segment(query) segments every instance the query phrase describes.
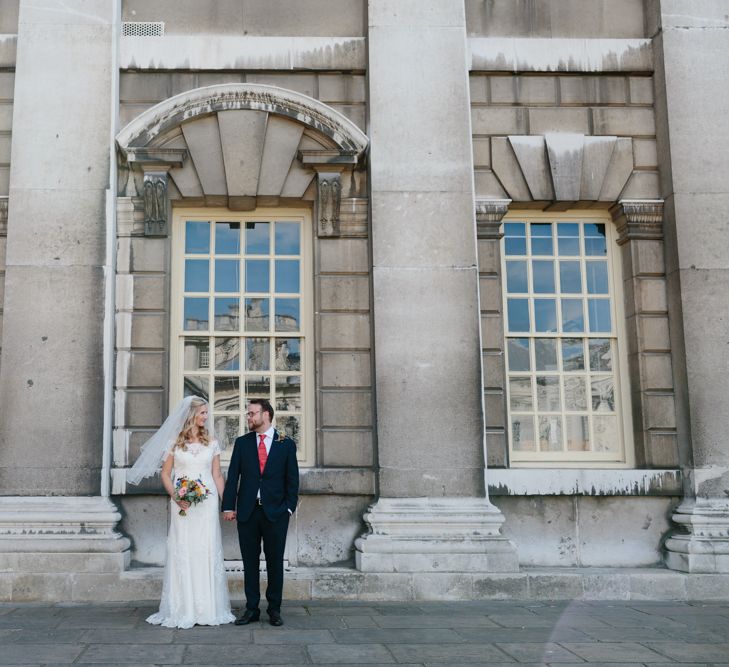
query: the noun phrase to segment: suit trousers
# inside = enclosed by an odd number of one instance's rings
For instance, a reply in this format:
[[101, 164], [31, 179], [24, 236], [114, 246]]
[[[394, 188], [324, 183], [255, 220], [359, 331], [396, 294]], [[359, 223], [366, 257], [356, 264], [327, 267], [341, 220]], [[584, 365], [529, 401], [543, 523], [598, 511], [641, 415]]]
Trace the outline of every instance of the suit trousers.
[[238, 534], [244, 569], [244, 587], [246, 599], [246, 608], [250, 610], [258, 610], [260, 600], [260, 555], [262, 542], [266, 561], [268, 583], [266, 591], [266, 597], [268, 604], [268, 611], [280, 612], [281, 607], [284, 572], [283, 564], [286, 539], [290, 515], [287, 513], [276, 521], [270, 521], [260, 505], [256, 506], [247, 521], [238, 521]]

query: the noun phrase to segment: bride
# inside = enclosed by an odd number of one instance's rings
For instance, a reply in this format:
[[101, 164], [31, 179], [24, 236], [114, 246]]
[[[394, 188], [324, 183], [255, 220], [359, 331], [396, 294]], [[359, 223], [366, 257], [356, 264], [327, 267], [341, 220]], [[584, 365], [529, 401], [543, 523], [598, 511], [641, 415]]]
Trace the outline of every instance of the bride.
[[[205, 425], [208, 418], [208, 404], [201, 398], [191, 395], [181, 401], [162, 426], [142, 448], [139, 458], [128, 472], [126, 481], [135, 484], [158, 471], [161, 464], [161, 481], [171, 500], [171, 517], [167, 543], [167, 552], [162, 594], [159, 611], [145, 619], [150, 623], [167, 627], [190, 628], [195, 625], [218, 625], [235, 621], [231, 610], [224, 564], [219, 516], [219, 499], [222, 495], [224, 482], [220, 466], [220, 447]], [[182, 478], [200, 481], [207, 489], [210, 495], [194, 505], [178, 498], [175, 485]]]

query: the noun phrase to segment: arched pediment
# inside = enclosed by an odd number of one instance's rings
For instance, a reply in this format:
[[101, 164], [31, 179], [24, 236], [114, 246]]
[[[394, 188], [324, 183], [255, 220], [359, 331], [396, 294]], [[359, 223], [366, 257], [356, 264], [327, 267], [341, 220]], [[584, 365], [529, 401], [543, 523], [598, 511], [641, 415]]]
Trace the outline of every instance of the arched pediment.
[[[367, 137], [354, 123], [332, 108], [306, 95], [272, 86], [247, 84], [222, 84], [195, 89], [170, 98], [143, 112], [118, 133], [117, 140], [123, 162], [132, 167], [137, 186], [133, 189], [147, 197], [149, 173], [164, 170], [164, 191], [171, 201], [182, 199], [247, 211], [264, 201], [269, 204], [281, 198], [288, 199], [312, 198], [313, 181], [320, 170], [340, 173], [355, 166], [368, 146]], [[156, 203], [155, 210], [163, 210], [161, 203]], [[140, 184], [144, 170], [144, 186]]]
[[128, 149], [155, 146], [157, 140], [176, 127], [200, 117], [227, 111], [249, 110], [263, 112], [283, 117], [312, 129], [328, 138], [341, 150], [362, 154], [368, 146], [367, 137], [355, 124], [340, 113], [315, 99], [297, 92], [269, 85], [236, 83], [209, 86], [185, 92], [163, 101], [139, 115], [118, 133], [117, 141], [122, 151], [126, 153]]

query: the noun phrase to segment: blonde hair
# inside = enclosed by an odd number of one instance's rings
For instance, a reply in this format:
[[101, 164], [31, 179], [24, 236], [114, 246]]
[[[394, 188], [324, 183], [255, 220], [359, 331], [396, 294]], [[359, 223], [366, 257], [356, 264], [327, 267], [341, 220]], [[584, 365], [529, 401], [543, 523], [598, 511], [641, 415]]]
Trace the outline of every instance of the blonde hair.
[[200, 398], [196, 397], [191, 401], [188, 413], [182, 428], [178, 436], [174, 446], [175, 448], [179, 447], [185, 452], [187, 448], [187, 443], [195, 441], [207, 446], [210, 440], [208, 429], [204, 425], [202, 428], [198, 428], [195, 423], [195, 419], [201, 407], [208, 405], [206, 401]]

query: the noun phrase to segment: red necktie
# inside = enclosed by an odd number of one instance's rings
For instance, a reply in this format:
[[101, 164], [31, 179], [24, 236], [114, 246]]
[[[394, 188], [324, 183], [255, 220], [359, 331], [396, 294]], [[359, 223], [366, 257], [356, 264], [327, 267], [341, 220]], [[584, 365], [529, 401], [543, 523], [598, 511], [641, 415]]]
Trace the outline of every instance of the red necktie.
[[263, 433], [259, 435], [260, 440], [258, 446], [258, 454], [260, 470], [262, 475], [267, 459], [267, 454], [265, 444], [265, 437]]

